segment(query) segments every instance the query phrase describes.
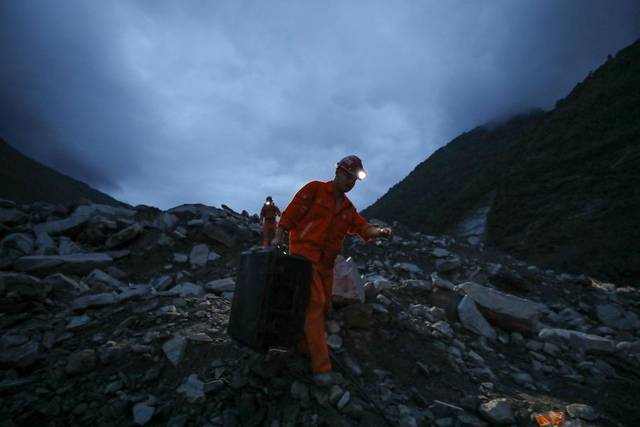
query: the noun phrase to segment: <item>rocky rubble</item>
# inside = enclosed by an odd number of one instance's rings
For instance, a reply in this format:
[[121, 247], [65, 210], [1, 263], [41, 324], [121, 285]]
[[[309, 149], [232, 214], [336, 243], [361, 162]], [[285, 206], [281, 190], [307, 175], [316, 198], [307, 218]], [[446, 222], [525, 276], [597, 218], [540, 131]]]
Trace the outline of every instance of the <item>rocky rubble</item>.
[[636, 289], [537, 268], [486, 248], [461, 244], [450, 238], [413, 233], [396, 224], [394, 238], [366, 243], [349, 239], [344, 252], [355, 260], [365, 280], [365, 303], [337, 304], [327, 325], [328, 341], [341, 380], [324, 388], [311, 380], [306, 358], [294, 352], [274, 348], [265, 356], [237, 346], [226, 333], [240, 252], [260, 243], [262, 233], [256, 216], [202, 205], [183, 205], [165, 212], [150, 207], [118, 208], [101, 205], [57, 206], [42, 203], [23, 206], [0, 200], [0, 426], [41, 425], [284, 426], [305, 425], [356, 425], [443, 426], [534, 425], [533, 415], [551, 410], [564, 412], [569, 426], [634, 426], [640, 415], [633, 396], [640, 392], [640, 295]]

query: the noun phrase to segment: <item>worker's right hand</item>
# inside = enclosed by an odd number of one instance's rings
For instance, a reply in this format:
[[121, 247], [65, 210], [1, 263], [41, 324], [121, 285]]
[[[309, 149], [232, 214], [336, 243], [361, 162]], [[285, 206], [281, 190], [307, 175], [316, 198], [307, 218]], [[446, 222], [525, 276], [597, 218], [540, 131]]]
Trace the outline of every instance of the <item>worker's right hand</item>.
[[282, 237], [276, 236], [272, 239], [271, 244], [271, 246], [279, 246], [283, 244], [283, 240]]

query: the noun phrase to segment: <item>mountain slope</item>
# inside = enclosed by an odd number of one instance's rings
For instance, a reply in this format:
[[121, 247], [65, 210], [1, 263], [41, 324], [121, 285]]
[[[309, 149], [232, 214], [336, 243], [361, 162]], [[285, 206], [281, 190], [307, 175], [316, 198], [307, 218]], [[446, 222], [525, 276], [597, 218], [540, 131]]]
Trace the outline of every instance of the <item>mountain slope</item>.
[[123, 204], [108, 195], [92, 188], [84, 183], [62, 174], [44, 165], [25, 156], [0, 138], [0, 197], [22, 203], [37, 201], [43, 201], [53, 203], [73, 203], [81, 199], [88, 199], [94, 202], [118, 206]]
[[640, 276], [640, 254], [637, 243], [640, 233], [635, 225], [640, 215], [640, 41], [620, 52], [582, 82], [550, 112], [519, 117], [494, 128], [480, 127], [458, 137], [436, 152], [363, 213], [368, 217], [399, 221], [417, 229], [433, 233], [447, 232], [483, 203], [490, 207], [486, 227], [486, 241], [539, 264], [570, 271], [582, 271], [615, 279], [632, 279]]

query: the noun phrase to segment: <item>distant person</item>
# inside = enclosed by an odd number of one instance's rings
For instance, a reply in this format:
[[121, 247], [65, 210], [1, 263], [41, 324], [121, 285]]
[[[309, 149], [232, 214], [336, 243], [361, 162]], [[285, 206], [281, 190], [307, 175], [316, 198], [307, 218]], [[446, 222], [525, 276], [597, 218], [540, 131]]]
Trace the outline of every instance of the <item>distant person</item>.
[[358, 234], [364, 241], [376, 237], [389, 237], [393, 231], [389, 228], [379, 228], [369, 224], [365, 218], [360, 215], [345, 194], [351, 190], [358, 179], [362, 180], [366, 175], [361, 161], [356, 155], [350, 155], [337, 162], [334, 180], [325, 182], [313, 181], [308, 183], [299, 190], [283, 213], [272, 243], [275, 245], [283, 243], [285, 230], [289, 232], [289, 250], [292, 255], [299, 255], [312, 261], [312, 279], [304, 329], [305, 339], [301, 346], [301, 351], [310, 353], [312, 369], [316, 383], [323, 386], [335, 383], [336, 379], [333, 373], [325, 336], [325, 318], [330, 308], [333, 282], [333, 270], [335, 258], [342, 250], [343, 238], [348, 234]]
[[276, 217], [280, 217], [282, 214], [278, 207], [275, 205], [271, 196], [267, 196], [266, 200], [261, 210], [260, 215], [260, 219], [263, 225], [263, 247], [269, 247], [272, 239], [273, 239], [277, 225]]

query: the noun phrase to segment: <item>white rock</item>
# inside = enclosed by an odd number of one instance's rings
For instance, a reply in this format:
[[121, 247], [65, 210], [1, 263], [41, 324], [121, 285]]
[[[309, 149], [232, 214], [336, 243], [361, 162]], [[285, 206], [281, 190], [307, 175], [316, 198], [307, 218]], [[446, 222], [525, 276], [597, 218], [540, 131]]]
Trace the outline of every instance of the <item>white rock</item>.
[[417, 274], [423, 274], [423, 272], [421, 268], [414, 264], [405, 262], [399, 262], [395, 264], [394, 264], [393, 268], [397, 270], [400, 270], [408, 273]]
[[434, 257], [439, 258], [441, 258], [449, 256], [451, 253], [447, 250], [446, 249], [437, 247], [431, 253]]
[[204, 287], [208, 292], [220, 293], [225, 292], [231, 292], [235, 291], [235, 280], [231, 277], [226, 277], [228, 278], [219, 279], [211, 281], [205, 284]]
[[467, 282], [456, 286], [455, 290], [462, 292], [470, 297], [478, 306], [488, 320], [506, 330], [533, 333], [538, 331], [538, 321], [542, 313], [549, 309], [543, 304], [537, 303], [521, 298], [500, 292], [492, 288], [489, 288], [476, 283]]
[[145, 402], [141, 402], [143, 403], [138, 403], [134, 405], [133, 409], [133, 413], [134, 423], [137, 425], [144, 425], [151, 420], [155, 412], [154, 407], [150, 406]]
[[187, 379], [177, 390], [178, 393], [185, 395], [188, 401], [192, 403], [204, 398], [205, 397], [204, 386], [204, 382], [200, 380], [196, 374], [191, 374]]
[[435, 272], [431, 274], [431, 279], [434, 286], [440, 288], [450, 290], [454, 290], [455, 287], [454, 284], [438, 275], [439, 274]]
[[176, 285], [167, 292], [176, 293], [182, 297], [189, 296], [201, 297], [205, 295], [204, 289], [199, 285], [190, 282], [187, 282]]
[[90, 317], [86, 315], [82, 315], [80, 316], [76, 316], [72, 317], [66, 327], [67, 330], [70, 330], [78, 328], [87, 324], [91, 321]]
[[163, 344], [162, 348], [166, 356], [173, 365], [177, 367], [183, 359], [187, 344], [187, 340], [182, 336], [175, 336], [168, 340]]
[[331, 349], [338, 350], [342, 348], [343, 342], [342, 338], [338, 335], [333, 334], [328, 336], [327, 340], [327, 344]]
[[432, 328], [434, 329], [440, 333], [450, 338], [454, 336], [454, 333], [451, 327], [447, 321], [443, 320], [433, 323]]
[[208, 261], [209, 251], [207, 244], [198, 244], [193, 247], [191, 251], [189, 259], [192, 267], [204, 267]]
[[465, 328], [479, 335], [485, 336], [487, 338], [492, 340], [496, 339], [496, 332], [482, 315], [478, 309], [474, 301], [467, 295], [465, 295], [457, 307], [458, 314], [461, 322]]
[[188, 255], [187, 255], [183, 253], [174, 253], [173, 256], [173, 262], [180, 263], [186, 263], [189, 259]]

